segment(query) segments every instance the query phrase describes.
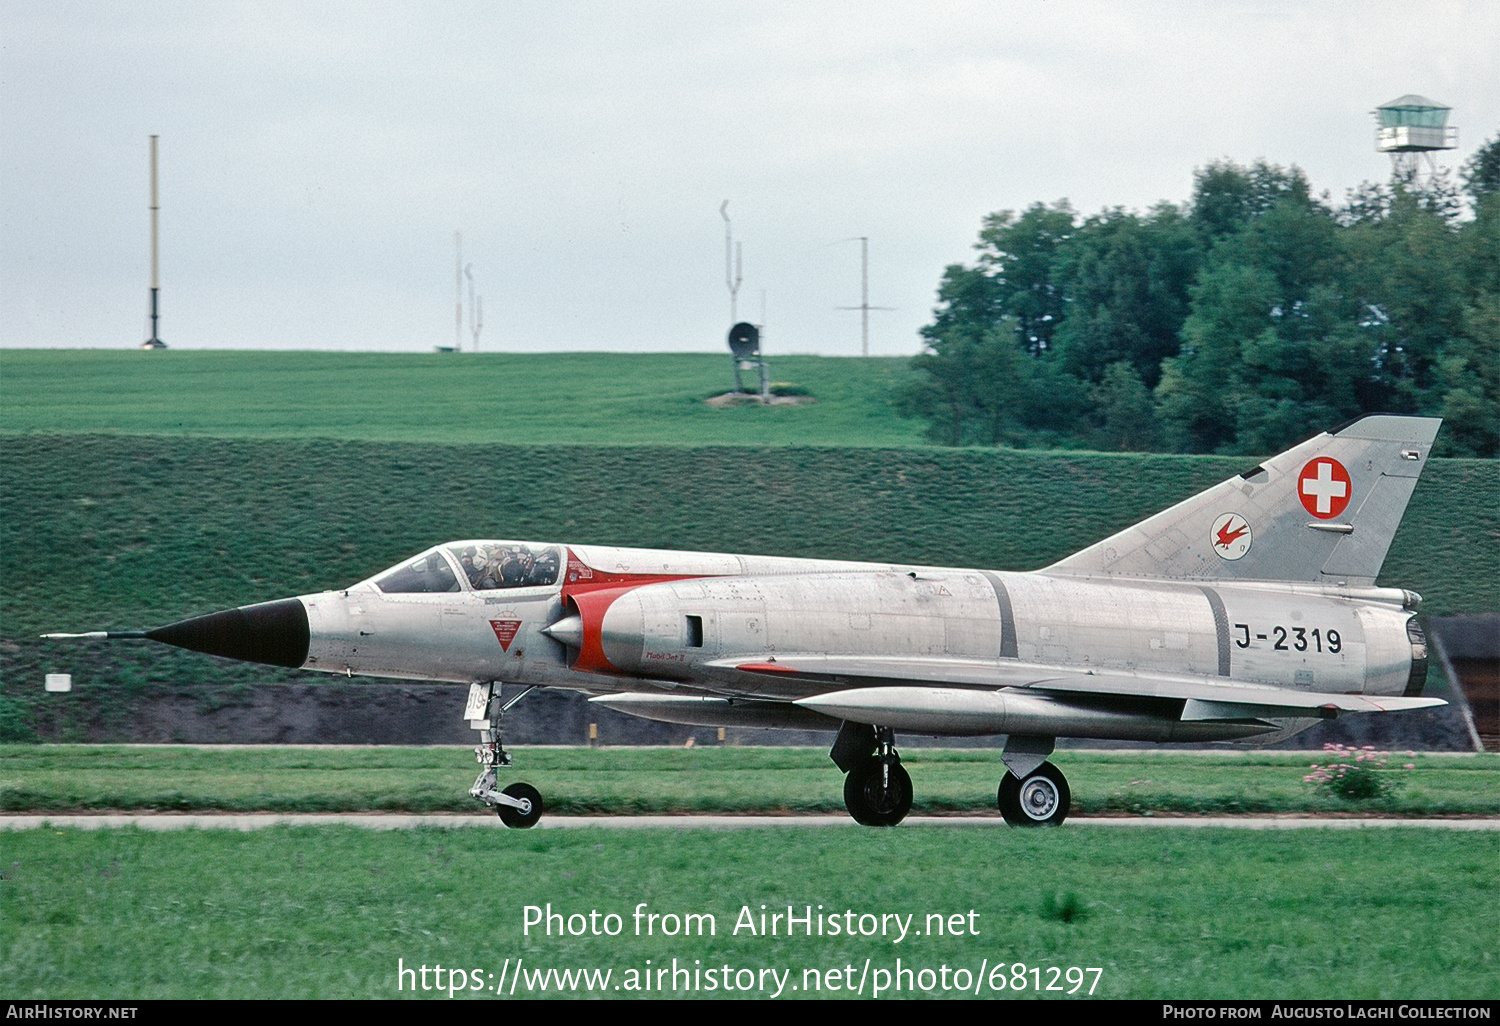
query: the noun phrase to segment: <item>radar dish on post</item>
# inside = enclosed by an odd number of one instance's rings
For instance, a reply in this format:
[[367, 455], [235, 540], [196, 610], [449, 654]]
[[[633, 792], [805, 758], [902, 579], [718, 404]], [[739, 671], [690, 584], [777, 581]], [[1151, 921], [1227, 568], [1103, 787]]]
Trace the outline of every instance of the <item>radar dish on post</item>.
[[732, 363], [734, 371], [736, 394], [746, 394], [741, 369], [757, 370], [760, 381], [759, 397], [762, 402], [769, 400], [769, 375], [767, 362], [760, 351], [760, 328], [748, 322], [736, 322], [728, 333], [728, 342], [732, 352]]
[[747, 322], [738, 322], [729, 330], [728, 343], [735, 358], [739, 360], [749, 360], [755, 358], [759, 352], [759, 331], [755, 325]]

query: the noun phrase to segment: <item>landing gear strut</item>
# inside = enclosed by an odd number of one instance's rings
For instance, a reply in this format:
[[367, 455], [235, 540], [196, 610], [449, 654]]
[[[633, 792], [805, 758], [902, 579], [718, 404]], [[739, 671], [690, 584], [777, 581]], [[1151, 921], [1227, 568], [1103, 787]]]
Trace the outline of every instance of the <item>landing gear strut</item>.
[[481, 733], [481, 744], [475, 748], [476, 760], [484, 767], [469, 793], [473, 797], [496, 809], [499, 819], [509, 828], [527, 828], [537, 824], [544, 808], [540, 793], [529, 784], [516, 782], [498, 791], [498, 770], [511, 765], [513, 756], [503, 747], [500, 725], [503, 714], [536, 688], [527, 687], [506, 702], [501, 703], [501, 686], [498, 681], [472, 684], [464, 717]]
[[901, 822], [910, 811], [913, 795], [912, 782], [894, 746], [894, 733], [890, 728], [865, 726], [846, 722], [830, 754], [839, 766], [846, 771], [844, 798], [847, 810], [855, 821], [865, 826], [893, 826]]

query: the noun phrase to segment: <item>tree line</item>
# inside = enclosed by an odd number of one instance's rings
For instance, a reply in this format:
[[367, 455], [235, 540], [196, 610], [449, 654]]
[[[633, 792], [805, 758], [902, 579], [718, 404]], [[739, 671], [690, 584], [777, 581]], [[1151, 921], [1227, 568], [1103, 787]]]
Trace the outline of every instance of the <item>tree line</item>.
[[898, 398], [904, 412], [928, 419], [930, 438], [941, 443], [1185, 452], [1270, 453], [1366, 412], [1442, 415], [1441, 455], [1500, 456], [1500, 140], [1498, 135], [1465, 164], [1457, 185], [1448, 173], [1362, 185], [1338, 204], [1315, 194], [1300, 168], [1214, 162], [1195, 172], [1193, 197], [1185, 204], [1162, 203], [1143, 213], [1114, 208], [1083, 218], [1065, 201], [991, 214], [983, 220], [974, 263], [949, 265], [942, 278], [933, 322], [921, 330], [925, 348], [913, 361], [920, 375]]

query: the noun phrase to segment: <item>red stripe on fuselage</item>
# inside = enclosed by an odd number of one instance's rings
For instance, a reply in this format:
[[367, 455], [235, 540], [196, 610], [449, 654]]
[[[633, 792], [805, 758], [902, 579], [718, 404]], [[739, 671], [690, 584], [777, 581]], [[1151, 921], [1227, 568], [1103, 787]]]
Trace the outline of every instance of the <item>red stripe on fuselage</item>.
[[567, 566], [561, 595], [565, 600], [574, 595], [608, 589], [620, 589], [623, 584], [626, 589], [650, 584], [697, 578], [704, 576], [700, 574], [642, 573], [625, 573], [604, 571], [588, 566], [569, 548]]

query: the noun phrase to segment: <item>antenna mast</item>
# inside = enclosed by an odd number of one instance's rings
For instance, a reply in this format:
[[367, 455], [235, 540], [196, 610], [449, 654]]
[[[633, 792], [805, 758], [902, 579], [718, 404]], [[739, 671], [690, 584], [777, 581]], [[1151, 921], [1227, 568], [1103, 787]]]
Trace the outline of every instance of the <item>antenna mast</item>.
[[742, 253], [741, 244], [732, 243], [731, 224], [727, 211], [729, 200], [725, 199], [721, 205], [720, 212], [725, 222], [726, 254], [726, 283], [731, 299], [731, 324], [737, 323], [737, 295], [742, 279]]
[[837, 308], [843, 310], [859, 310], [862, 314], [862, 356], [869, 357], [869, 344], [868, 340], [869, 314], [870, 310], [891, 310], [895, 308], [870, 305], [868, 291], [868, 237], [854, 237], [842, 241], [859, 241], [861, 245], [861, 305]]
[[463, 325], [462, 309], [463, 305], [463, 272], [461, 231], [454, 231], [456, 251], [455, 273], [456, 291], [455, 324], [455, 352], [461, 352]]
[[140, 348], [147, 349], [166, 348], [166, 344], [159, 339], [159, 210], [158, 185], [158, 135], [149, 136], [150, 172], [151, 271], [150, 280], [150, 308], [151, 336]]
[[472, 337], [473, 347], [472, 351], [477, 353], [479, 336], [482, 329], [482, 296], [476, 296], [473, 277], [471, 272], [472, 264], [465, 264], [463, 272], [464, 276], [468, 281], [469, 288], [470, 330]]

